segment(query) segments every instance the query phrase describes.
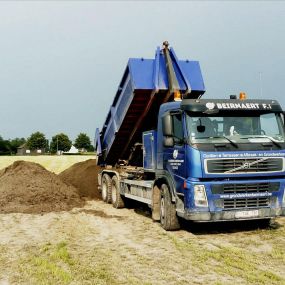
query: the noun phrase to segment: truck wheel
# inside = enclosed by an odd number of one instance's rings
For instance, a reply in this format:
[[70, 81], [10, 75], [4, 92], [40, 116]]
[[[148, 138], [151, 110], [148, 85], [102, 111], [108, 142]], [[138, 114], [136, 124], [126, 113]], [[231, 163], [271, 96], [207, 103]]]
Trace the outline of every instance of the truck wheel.
[[112, 204], [114, 208], [123, 208], [125, 206], [124, 202], [120, 193], [120, 187], [118, 179], [116, 175], [115, 174], [112, 178], [111, 187], [111, 196]]
[[172, 203], [171, 199], [171, 195], [168, 186], [164, 183], [161, 187], [160, 211], [160, 218], [161, 226], [166, 230], [176, 230], [180, 228], [178, 217], [176, 213], [176, 207], [174, 203]]
[[108, 174], [104, 174], [102, 178], [102, 189], [101, 193], [102, 197], [102, 200], [107, 203], [111, 203], [111, 179], [109, 175]]

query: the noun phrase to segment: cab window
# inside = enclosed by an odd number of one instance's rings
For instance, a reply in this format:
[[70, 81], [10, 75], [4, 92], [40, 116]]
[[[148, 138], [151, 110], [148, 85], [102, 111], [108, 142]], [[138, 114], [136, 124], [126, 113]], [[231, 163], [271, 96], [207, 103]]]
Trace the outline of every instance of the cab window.
[[182, 120], [182, 116], [179, 112], [179, 114], [173, 114], [172, 116], [173, 120], [173, 124], [174, 142], [176, 144], [181, 144], [181, 142], [183, 138], [183, 131]]

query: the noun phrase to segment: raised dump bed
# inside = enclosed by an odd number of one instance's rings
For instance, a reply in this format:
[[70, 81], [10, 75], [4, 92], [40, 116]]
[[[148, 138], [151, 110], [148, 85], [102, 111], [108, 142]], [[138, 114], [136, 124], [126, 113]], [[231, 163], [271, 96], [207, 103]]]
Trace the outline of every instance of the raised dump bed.
[[[199, 63], [198, 61], [178, 60], [172, 48], [169, 51], [167, 45], [163, 49], [157, 48], [155, 59], [131, 58], [129, 60], [122, 79], [102, 129], [100, 133], [97, 128], [96, 135], [97, 153], [99, 156], [98, 163], [103, 164], [114, 165], [120, 161], [128, 162], [130, 155], [135, 144], [142, 142], [142, 132], [147, 130], [156, 129], [158, 111], [161, 104], [166, 102], [173, 101], [173, 95], [170, 91], [169, 84], [169, 66], [172, 62], [172, 68], [177, 85], [176, 88], [183, 94], [188, 94], [186, 98], [197, 98], [205, 92], [205, 89]], [[169, 61], [170, 58], [171, 63], [166, 65]]]

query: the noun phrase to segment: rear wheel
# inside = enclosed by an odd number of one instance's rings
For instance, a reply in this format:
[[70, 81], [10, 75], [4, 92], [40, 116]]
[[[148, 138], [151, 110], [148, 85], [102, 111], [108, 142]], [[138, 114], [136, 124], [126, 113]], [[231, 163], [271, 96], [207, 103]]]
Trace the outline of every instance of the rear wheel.
[[171, 196], [168, 186], [166, 184], [162, 184], [161, 189], [160, 210], [160, 218], [161, 226], [166, 230], [176, 230], [180, 228], [178, 217], [176, 213], [176, 207], [174, 203], [172, 203]]
[[102, 192], [101, 190], [102, 199], [104, 202], [109, 203], [111, 202], [111, 179], [109, 175], [108, 174], [104, 174], [102, 178]]
[[116, 175], [112, 177], [111, 188], [112, 196], [111, 194], [112, 204], [115, 209], [116, 208], [123, 208], [125, 205], [122, 197], [120, 193], [120, 187], [118, 179]]

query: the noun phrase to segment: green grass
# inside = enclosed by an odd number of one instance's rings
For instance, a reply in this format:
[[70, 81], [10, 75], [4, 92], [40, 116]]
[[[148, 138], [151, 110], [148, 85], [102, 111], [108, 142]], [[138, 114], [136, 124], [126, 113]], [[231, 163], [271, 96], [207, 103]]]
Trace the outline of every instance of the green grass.
[[73, 155], [75, 156], [70, 155], [66, 156], [62, 155], [63, 156], [49, 155], [43, 155], [41, 156], [1, 156], [0, 159], [0, 170], [10, 165], [14, 162], [18, 160], [22, 160], [32, 162], [38, 163], [44, 167], [48, 170], [53, 172], [57, 174], [61, 172], [78, 162], [81, 162], [90, 159], [95, 158], [95, 155], [91, 156], [92, 155]]
[[24, 260], [21, 265], [21, 270], [24, 276], [31, 278], [34, 282], [34, 284], [68, 284], [72, 279], [70, 267], [73, 263], [73, 261], [70, 256], [66, 247], [66, 243], [62, 242], [53, 247], [51, 244], [47, 244], [41, 248], [38, 252]]
[[214, 249], [206, 248], [203, 244], [199, 244], [196, 239], [190, 239], [186, 241], [182, 241], [178, 239], [173, 235], [169, 234], [168, 236], [174, 245], [186, 259], [189, 254], [191, 264], [205, 273], [211, 268], [211, 270], [222, 276], [229, 276], [242, 279], [248, 284], [285, 284], [285, 280], [284, 276], [281, 276], [271, 270], [272, 266], [274, 269], [274, 263], [284, 262], [285, 252], [282, 246], [274, 245], [272, 249], [268, 254], [264, 253], [255, 253], [241, 247], [229, 246], [225, 246], [221, 245]]
[[284, 245], [282, 246], [283, 245], [278, 245], [274, 244], [272, 248], [272, 250], [270, 254], [270, 257], [273, 259], [279, 260], [281, 263], [285, 263], [285, 250]]
[[[6, 256], [7, 252], [7, 248], [3, 245], [0, 245], [0, 261], [1, 267], [6, 267], [7, 265], [7, 260]], [[2, 273], [0, 269], [0, 277], [2, 277]]]
[[[20, 263], [20, 275], [14, 280], [16, 284], [21, 283], [29, 282], [29, 284], [46, 285], [61, 284], [63, 285], [72, 283], [75, 284], [99, 284], [97, 285], [117, 284], [115, 278], [109, 270], [108, 265], [110, 261], [107, 254], [106, 259], [102, 259], [100, 253], [97, 262], [91, 264], [88, 260], [83, 260], [70, 254], [67, 243], [65, 241], [53, 245], [49, 243], [37, 249], [31, 249], [31, 251], [26, 258], [22, 259]], [[92, 259], [96, 261], [95, 254]]]

